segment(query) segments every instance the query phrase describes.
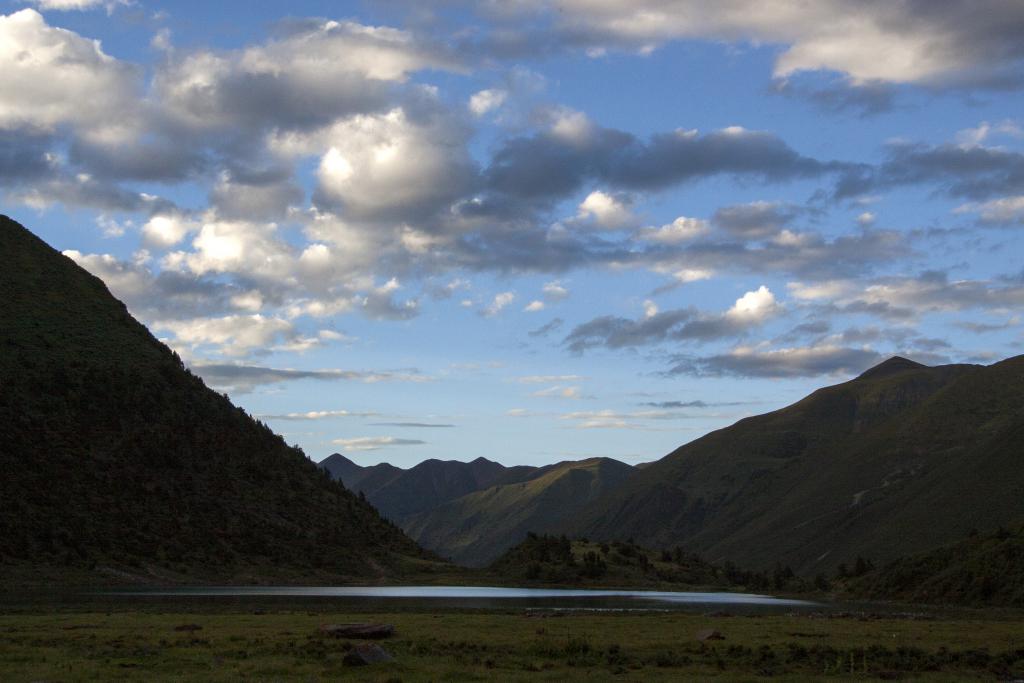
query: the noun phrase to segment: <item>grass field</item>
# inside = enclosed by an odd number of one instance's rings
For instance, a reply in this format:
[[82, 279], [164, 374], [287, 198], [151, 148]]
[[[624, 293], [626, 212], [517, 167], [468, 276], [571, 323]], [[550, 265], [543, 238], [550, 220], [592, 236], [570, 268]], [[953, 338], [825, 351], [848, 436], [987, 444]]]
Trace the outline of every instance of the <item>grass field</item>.
[[[55, 606], [23, 604], [0, 611], [0, 681], [338, 681], [607, 681], [759, 680], [767, 676], [784, 681], [833, 679], [958, 681], [1024, 679], [1024, 615], [1013, 612], [958, 612], [937, 616], [921, 615], [808, 614], [731, 616], [673, 612], [599, 613], [589, 612], [465, 611], [384, 613], [342, 612], [320, 602], [273, 603], [218, 601], [207, 603], [103, 603]], [[379, 643], [396, 658], [392, 663], [353, 668], [341, 662], [355, 642], [321, 635], [319, 625], [350, 621], [382, 621], [396, 625], [396, 635]], [[695, 634], [706, 628], [719, 630], [726, 639], [700, 643]]]

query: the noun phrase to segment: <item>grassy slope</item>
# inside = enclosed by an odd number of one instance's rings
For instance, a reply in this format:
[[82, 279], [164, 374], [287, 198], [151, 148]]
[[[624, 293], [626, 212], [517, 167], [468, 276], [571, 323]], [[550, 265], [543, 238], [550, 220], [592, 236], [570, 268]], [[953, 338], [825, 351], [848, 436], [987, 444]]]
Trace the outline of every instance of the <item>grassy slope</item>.
[[788, 408], [745, 420], [694, 441], [640, 471], [618, 491], [595, 503], [577, 517], [581, 521], [550, 529], [599, 538], [633, 537], [645, 546], [662, 547], [679, 544], [716, 562], [728, 559], [745, 566], [766, 567], [780, 561], [807, 575], [828, 572], [862, 554], [878, 563], [964, 537], [970, 528], [992, 528], [1024, 515], [1024, 356], [990, 366], [943, 366], [931, 368], [893, 360], [858, 379], [818, 391]]
[[426, 547], [470, 566], [480, 566], [495, 558], [508, 548], [522, 540], [529, 531], [547, 528], [571, 517], [587, 503], [617, 488], [634, 470], [628, 465], [605, 457], [575, 462], [566, 462], [539, 469], [532, 479], [498, 485], [468, 494], [408, 520], [404, 526], [410, 535]]
[[9, 577], [43, 569], [80, 577], [98, 569], [167, 578], [179, 576], [250, 580], [274, 576], [378, 576], [396, 573], [405, 565], [422, 561], [422, 551], [396, 528], [379, 517], [373, 509], [327, 477], [301, 453], [185, 370], [178, 358], [129, 315], [102, 283], [14, 222], [0, 216], [0, 472], [0, 572]]
[[927, 603], [993, 605], [1024, 607], [1024, 525], [987, 534], [975, 534], [961, 542], [897, 560], [849, 582], [845, 588], [846, 592], [857, 597]]

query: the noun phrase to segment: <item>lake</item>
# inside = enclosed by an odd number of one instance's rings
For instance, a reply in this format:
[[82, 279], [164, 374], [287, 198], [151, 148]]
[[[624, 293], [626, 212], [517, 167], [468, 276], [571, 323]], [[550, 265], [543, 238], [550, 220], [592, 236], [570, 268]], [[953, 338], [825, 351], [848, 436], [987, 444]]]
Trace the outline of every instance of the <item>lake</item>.
[[365, 607], [378, 606], [382, 609], [437, 606], [441, 607], [494, 608], [624, 610], [734, 608], [775, 611], [820, 606], [814, 602], [755, 594], [724, 592], [692, 592], [523, 588], [464, 586], [233, 586], [229, 587], [184, 587], [106, 592], [107, 596], [202, 599], [241, 598], [289, 598], [307, 600], [326, 600]]

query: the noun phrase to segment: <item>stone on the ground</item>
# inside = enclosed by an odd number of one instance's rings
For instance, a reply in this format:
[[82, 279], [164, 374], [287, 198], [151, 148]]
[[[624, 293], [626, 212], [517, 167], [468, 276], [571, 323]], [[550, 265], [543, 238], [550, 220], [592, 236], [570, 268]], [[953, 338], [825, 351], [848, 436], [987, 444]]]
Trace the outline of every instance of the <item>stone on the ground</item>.
[[194, 631], [202, 630], [202, 626], [192, 623], [194, 624], [183, 624], [175, 627], [174, 630], [179, 632]]
[[347, 666], [362, 666], [388, 662], [393, 661], [393, 657], [385, 650], [377, 644], [369, 643], [359, 643], [343, 658], [343, 664]]
[[705, 642], [713, 640], [724, 640], [725, 638], [723, 634], [717, 630], [713, 629], [703, 629], [696, 634], [696, 639], [701, 642]]

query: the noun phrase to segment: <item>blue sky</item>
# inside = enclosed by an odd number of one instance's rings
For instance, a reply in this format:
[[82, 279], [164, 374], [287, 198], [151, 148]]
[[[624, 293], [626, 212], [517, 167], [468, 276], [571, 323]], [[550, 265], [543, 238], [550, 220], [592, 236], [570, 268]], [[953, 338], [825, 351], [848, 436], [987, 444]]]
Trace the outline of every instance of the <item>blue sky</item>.
[[1024, 6], [1017, 2], [817, 2], [732, 0], [715, 4], [653, 0], [523, 0], [519, 2], [233, 3], [68, 0], [0, 3], [0, 198], [2, 209], [94, 273], [199, 375], [317, 459], [341, 451], [362, 464], [485, 457], [509, 464], [537, 464], [601, 455], [635, 463], [654, 459], [710, 430], [790, 403], [817, 387], [847, 379], [894, 353], [928, 363], [989, 362], [1020, 353], [1024, 299], [1024, 70]]

